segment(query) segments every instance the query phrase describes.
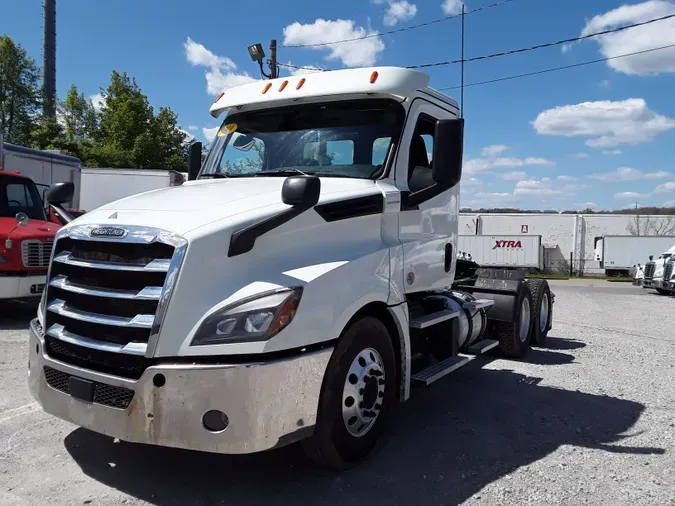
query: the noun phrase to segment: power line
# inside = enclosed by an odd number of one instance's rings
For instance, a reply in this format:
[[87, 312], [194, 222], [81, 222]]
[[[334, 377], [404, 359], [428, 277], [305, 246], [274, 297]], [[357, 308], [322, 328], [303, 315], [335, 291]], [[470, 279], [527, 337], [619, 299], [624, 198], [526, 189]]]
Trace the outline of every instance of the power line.
[[[540, 49], [588, 39], [591, 38], [626, 30], [632, 28], [646, 25], [669, 19], [675, 18], [675, 14], [671, 14], [652, 19], [645, 21], [581, 36], [512, 50], [469, 58], [463, 60], [459, 59], [441, 62], [408, 66], [404, 68], [412, 69], [416, 69], [443, 66], [465, 62], [470, 62], [495, 58], [515, 54], [528, 52]], [[314, 67], [296, 66], [289, 64], [284, 64], [278, 63], [278, 65], [298, 69], [320, 71], [328, 71], [332, 69], [323, 69]], [[598, 62], [603, 61], [607, 60], [598, 60]]]
[[[475, 86], [494, 83], [542, 74], [557, 71], [575, 68], [616, 59], [632, 56], [675, 47], [675, 44], [671, 44], [665, 46], [629, 53], [584, 62], [557, 67], [515, 75], [478, 82], [463, 85], [464, 87]], [[446, 87], [438, 88], [439, 91], [459, 89], [462, 87], [460, 86], [453, 86], [451, 87]]]
[[[357, 41], [372, 38], [384, 36], [433, 25], [453, 19], [461, 17], [462, 13], [451, 15], [436, 19], [426, 22], [379, 33], [358, 37], [327, 42], [307, 44], [287, 45], [281, 45], [282, 48], [295, 48], [318, 47]], [[493, 8], [498, 7], [512, 2], [516, 0], [502, 0], [502, 1], [480, 7], [466, 11], [466, 15]]]
[[[465, 59], [464, 62], [470, 62], [489, 59], [514, 54], [527, 52], [535, 50], [583, 40], [595, 37], [623, 31], [632, 28], [646, 25], [665, 20], [675, 18], [675, 14], [668, 15], [633, 24], [572, 38], [565, 39], [533, 46], [475, 57]], [[417, 69], [442, 66], [461, 63], [462, 59], [448, 61], [408, 66], [405, 68], [412, 69]]]

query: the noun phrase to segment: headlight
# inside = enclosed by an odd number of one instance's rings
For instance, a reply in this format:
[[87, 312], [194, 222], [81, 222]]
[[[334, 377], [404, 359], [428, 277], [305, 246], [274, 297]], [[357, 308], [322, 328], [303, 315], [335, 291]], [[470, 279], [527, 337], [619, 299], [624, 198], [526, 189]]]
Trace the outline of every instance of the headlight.
[[655, 272], [653, 276], [656, 278], [659, 278], [663, 276], [663, 268], [660, 269], [656, 271]]
[[222, 308], [208, 316], [201, 325], [190, 344], [194, 346], [240, 342], [263, 341], [270, 339], [288, 325], [293, 319], [299, 304], [302, 293], [302, 288], [298, 287], [290, 289], [283, 289], [258, 295], [239, 302], [235, 305]]

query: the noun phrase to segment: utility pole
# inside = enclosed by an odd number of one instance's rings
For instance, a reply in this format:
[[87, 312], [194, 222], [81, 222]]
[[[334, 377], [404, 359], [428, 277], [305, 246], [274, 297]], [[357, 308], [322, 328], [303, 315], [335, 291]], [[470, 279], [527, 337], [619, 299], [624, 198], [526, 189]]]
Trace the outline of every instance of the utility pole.
[[50, 118], [55, 118], [56, 110], [56, 0], [43, 0], [44, 15], [43, 66], [43, 116]]
[[270, 44], [270, 59], [268, 63], [270, 70], [270, 79], [274, 79], [278, 77], [277, 54], [277, 40], [273, 39]]
[[462, 3], [461, 22], [461, 77], [460, 100], [460, 114], [463, 119], [464, 117], [464, 74], [465, 52], [465, 5], [466, 4]]

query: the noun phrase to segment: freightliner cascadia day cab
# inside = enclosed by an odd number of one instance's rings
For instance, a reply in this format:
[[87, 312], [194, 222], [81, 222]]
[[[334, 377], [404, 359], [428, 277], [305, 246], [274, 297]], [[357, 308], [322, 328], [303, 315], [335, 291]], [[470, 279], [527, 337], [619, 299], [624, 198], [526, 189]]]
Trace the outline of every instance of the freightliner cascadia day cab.
[[427, 74], [399, 68], [383, 67], [335, 71], [252, 83], [227, 90], [211, 105], [211, 115], [225, 118], [201, 168], [201, 144], [190, 146], [189, 183], [132, 196], [91, 211], [66, 226], [57, 234], [45, 293], [30, 331], [29, 389], [46, 412], [97, 432], [128, 441], [231, 454], [264, 451], [301, 440], [309, 455], [338, 469], [362, 460], [375, 446], [394, 403], [409, 399], [412, 384], [427, 385], [496, 346], [508, 357], [521, 357], [530, 345], [543, 344], [551, 327], [553, 296], [545, 280], [526, 280], [516, 271], [481, 269], [474, 263], [456, 260], [464, 124], [455, 101], [429, 87]]
[[645, 264], [644, 271], [643, 288], [652, 288], [662, 295], [672, 294], [675, 287], [675, 271], [673, 262], [675, 255], [675, 246], [672, 246], [670, 249], [660, 254], [658, 258], [654, 260], [650, 257], [650, 261]]

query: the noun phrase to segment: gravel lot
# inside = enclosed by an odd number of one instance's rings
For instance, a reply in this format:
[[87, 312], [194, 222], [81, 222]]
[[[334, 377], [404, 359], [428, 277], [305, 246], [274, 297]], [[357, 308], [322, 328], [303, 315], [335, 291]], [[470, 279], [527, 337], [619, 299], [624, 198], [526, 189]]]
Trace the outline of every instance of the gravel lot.
[[524, 361], [509, 361], [493, 357], [481, 358], [426, 389], [414, 390], [412, 399], [400, 408], [390, 427], [387, 444], [363, 466], [338, 476], [315, 468], [293, 447], [251, 456], [231, 457], [120, 443], [43, 414], [29, 396], [25, 384], [27, 323], [34, 312], [17, 310], [0, 312], [0, 505], [23, 505], [128, 504], [188, 505], [235, 504], [384, 504], [388, 505], [515, 504], [675, 505], [675, 300], [627, 284], [598, 281], [552, 281], [556, 299], [553, 338], [548, 349], [533, 350]]

